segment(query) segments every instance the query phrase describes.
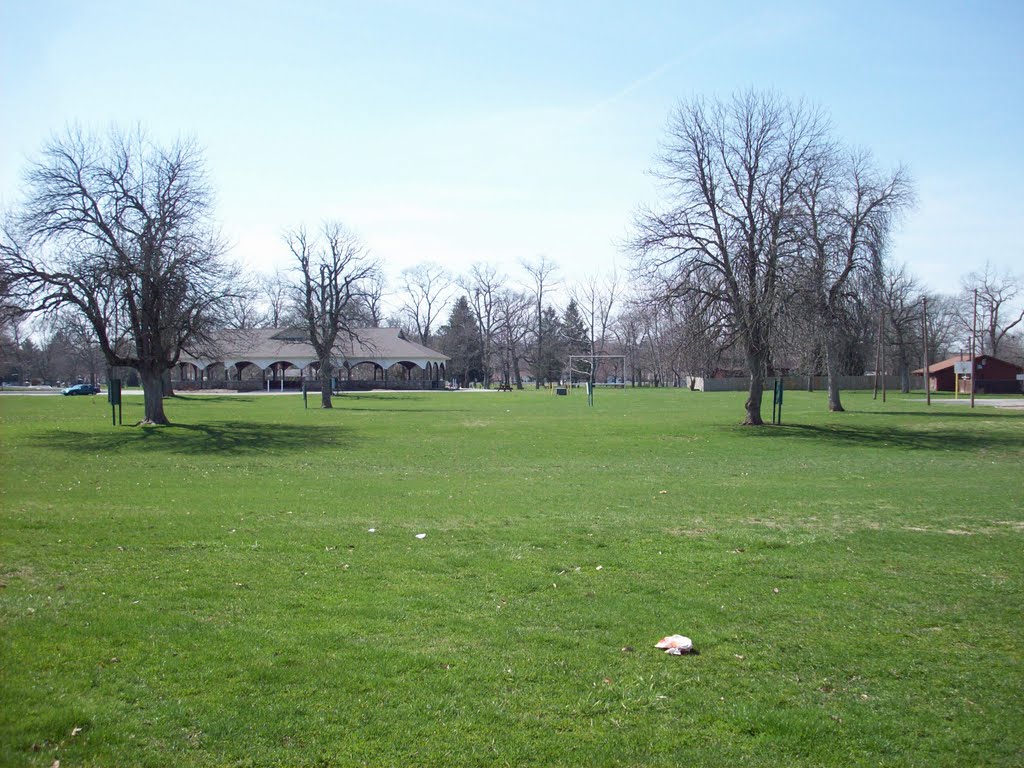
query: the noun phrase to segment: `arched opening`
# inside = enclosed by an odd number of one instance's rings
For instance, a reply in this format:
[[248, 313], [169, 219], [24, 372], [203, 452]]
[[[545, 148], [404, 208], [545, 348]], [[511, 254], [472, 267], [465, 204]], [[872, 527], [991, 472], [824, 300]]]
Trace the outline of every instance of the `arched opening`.
[[313, 377], [314, 363], [304, 368], [288, 360], [278, 360], [268, 365], [264, 371], [264, 377], [265, 385], [268, 391], [283, 391], [287, 389], [294, 390], [301, 389], [307, 368], [311, 371]]
[[373, 361], [366, 360], [357, 362], [345, 362], [347, 384], [353, 388], [371, 388], [379, 381], [386, 381], [386, 371], [381, 365]]
[[171, 378], [175, 385], [180, 388], [188, 388], [191, 386], [197, 386], [201, 379], [202, 375], [202, 371], [196, 364], [189, 362], [181, 362], [176, 365], [174, 371], [176, 375]]

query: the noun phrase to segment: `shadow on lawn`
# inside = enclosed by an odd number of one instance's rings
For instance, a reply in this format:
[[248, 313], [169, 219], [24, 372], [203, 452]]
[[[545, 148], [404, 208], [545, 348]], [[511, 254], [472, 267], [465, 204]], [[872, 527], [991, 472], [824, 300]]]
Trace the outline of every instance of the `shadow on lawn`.
[[252, 396], [238, 395], [199, 395], [176, 393], [170, 400], [170, 402], [179, 401], [184, 401], [192, 403], [208, 403], [212, 404], [221, 403], [252, 403], [256, 399]]
[[755, 429], [744, 428], [744, 433], [752, 437], [769, 438], [797, 438], [845, 446], [858, 445], [866, 447], [889, 447], [939, 451], [973, 451], [996, 448], [1024, 450], [1024, 436], [998, 432], [949, 429], [921, 431], [906, 429], [889, 425], [872, 427], [849, 425], [798, 425], [794, 424]]
[[172, 453], [229, 455], [275, 453], [324, 448], [353, 447], [356, 443], [351, 431], [339, 426], [296, 425], [241, 422], [220, 422], [211, 424], [175, 424], [165, 427], [120, 428], [102, 432], [55, 430], [39, 434], [35, 439], [41, 445], [77, 453], [88, 452], [124, 452], [147, 451]]

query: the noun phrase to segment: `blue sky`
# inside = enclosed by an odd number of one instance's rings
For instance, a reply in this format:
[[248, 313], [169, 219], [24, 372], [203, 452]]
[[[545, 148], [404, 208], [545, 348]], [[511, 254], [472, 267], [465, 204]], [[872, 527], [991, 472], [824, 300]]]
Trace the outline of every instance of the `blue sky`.
[[52, 0], [0, 0], [0, 201], [16, 201], [22, 169], [50, 134], [75, 121], [103, 131], [110, 123], [141, 124], [162, 141], [192, 135], [203, 145], [218, 198], [217, 215], [238, 259], [263, 270], [289, 265], [281, 234], [286, 228], [336, 217], [358, 232], [393, 273], [428, 259], [462, 272], [474, 261], [489, 261], [514, 274], [519, 261], [545, 254], [559, 264], [565, 282], [629, 264], [617, 249], [637, 205], [657, 199], [648, 171], [672, 106], [694, 96], [718, 97], [749, 88], [774, 90], [789, 98], [810, 100], [830, 112], [837, 138], [872, 150], [883, 167], [907, 164], [917, 184], [918, 202], [894, 236], [891, 257], [908, 265], [936, 291], [954, 291], [962, 274], [989, 262], [1024, 273], [1024, 2], [715, 2], [492, 2], [463, 0], [330, 2], [63, 2]]

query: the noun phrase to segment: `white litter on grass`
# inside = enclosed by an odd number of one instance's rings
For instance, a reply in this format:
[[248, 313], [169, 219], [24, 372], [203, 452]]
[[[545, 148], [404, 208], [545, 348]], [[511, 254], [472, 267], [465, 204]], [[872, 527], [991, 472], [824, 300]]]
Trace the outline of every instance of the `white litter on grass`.
[[676, 634], [665, 637], [660, 640], [656, 643], [655, 647], [659, 649], [664, 649], [669, 655], [681, 655], [694, 652], [693, 641], [688, 637]]
[[371, 533], [375, 533], [376, 531], [376, 529], [375, 528], [371, 528], [367, 530], [369, 531], [367, 532]]
[[425, 533], [420, 533], [415, 535], [415, 538], [420, 539], [422, 539], [421, 540], [425, 538], [427, 534]]

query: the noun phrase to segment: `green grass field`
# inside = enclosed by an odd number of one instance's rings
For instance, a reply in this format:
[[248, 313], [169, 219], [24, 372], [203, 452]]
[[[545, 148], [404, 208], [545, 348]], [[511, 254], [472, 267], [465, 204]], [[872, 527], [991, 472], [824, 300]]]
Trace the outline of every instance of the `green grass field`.
[[[166, 402], [173, 428], [112, 427], [104, 398], [1, 397], [0, 409], [0, 765], [62, 766], [827, 765], [1024, 765], [1024, 411], [923, 405], [919, 395], [873, 402], [869, 393], [844, 393], [845, 414], [827, 414], [823, 393], [786, 393], [785, 427], [741, 428], [743, 394], [601, 390], [591, 410], [583, 397], [531, 392], [372, 394], [339, 396], [334, 411], [302, 410], [301, 397], [180, 397]], [[652, 646], [671, 632], [691, 636], [701, 655], [671, 658]], [[127, 399], [125, 423], [141, 419], [141, 398]]]

